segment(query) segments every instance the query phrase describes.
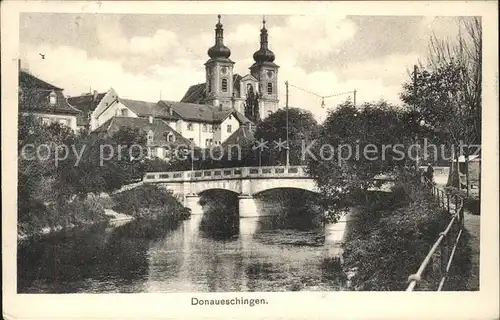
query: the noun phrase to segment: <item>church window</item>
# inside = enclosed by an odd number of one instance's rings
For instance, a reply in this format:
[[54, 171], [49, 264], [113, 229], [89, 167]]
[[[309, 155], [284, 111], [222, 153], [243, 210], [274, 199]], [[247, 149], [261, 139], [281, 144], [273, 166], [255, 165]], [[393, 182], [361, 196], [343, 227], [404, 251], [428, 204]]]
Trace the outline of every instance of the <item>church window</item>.
[[209, 77], [208, 82], [208, 92], [210, 93], [212, 91], [211, 84], [211, 80]]
[[248, 95], [252, 93], [253, 93], [253, 88], [252, 84], [248, 83], [250, 84], [247, 84], [247, 93]]
[[228, 80], [225, 78], [223, 78], [221, 82], [222, 92], [227, 92], [228, 90]]
[[267, 92], [268, 94], [272, 94], [273, 92], [273, 85], [270, 81], [267, 85]]

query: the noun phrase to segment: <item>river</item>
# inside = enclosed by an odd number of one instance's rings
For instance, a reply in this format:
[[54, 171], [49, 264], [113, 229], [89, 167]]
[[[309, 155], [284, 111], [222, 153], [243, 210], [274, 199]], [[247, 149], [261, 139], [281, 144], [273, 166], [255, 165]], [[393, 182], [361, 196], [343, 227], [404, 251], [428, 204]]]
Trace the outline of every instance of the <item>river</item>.
[[320, 291], [345, 290], [346, 279], [339, 262], [339, 241], [344, 228], [338, 225], [308, 225], [302, 228], [287, 228], [274, 217], [247, 218], [221, 219], [216, 217], [228, 216], [225, 211], [222, 215], [192, 215], [191, 219], [177, 223], [136, 220], [121, 226], [106, 224], [50, 235], [41, 240], [24, 241], [18, 248], [18, 293], [112, 293], [177, 292], [281, 291]]

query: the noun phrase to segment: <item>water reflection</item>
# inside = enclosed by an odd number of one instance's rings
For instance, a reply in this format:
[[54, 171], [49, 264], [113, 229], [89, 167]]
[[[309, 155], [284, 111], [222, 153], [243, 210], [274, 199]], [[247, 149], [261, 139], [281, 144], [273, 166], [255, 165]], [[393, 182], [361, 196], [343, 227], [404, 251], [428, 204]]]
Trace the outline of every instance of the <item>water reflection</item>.
[[[195, 215], [181, 223], [134, 221], [119, 227], [102, 226], [51, 237], [42, 241], [30, 242], [19, 247], [18, 262], [19, 267], [18, 292], [188, 292], [253, 291], [342, 290], [345, 284], [345, 278], [338, 260], [333, 256], [323, 228], [311, 210], [304, 213], [308, 218], [307, 227], [297, 227], [298, 216], [305, 209], [296, 202], [293, 210], [278, 197], [269, 197], [261, 201], [262, 212], [275, 211], [277, 215], [258, 218], [238, 218], [237, 198], [232, 194], [219, 195], [208, 195], [204, 199], [204, 215]], [[292, 218], [288, 224], [284, 218], [287, 214]]]

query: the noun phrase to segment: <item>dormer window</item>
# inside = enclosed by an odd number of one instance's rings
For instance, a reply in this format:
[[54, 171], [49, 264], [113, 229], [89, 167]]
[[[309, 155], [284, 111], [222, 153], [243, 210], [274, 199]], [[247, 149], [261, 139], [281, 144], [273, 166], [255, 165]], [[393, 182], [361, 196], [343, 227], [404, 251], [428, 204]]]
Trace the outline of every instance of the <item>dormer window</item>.
[[175, 143], [175, 137], [173, 133], [171, 132], [169, 132], [166, 137], [166, 141], [169, 142], [173, 143], [174, 141]]
[[56, 105], [57, 100], [57, 96], [55, 92], [54, 91], [50, 91], [52, 92], [49, 95], [49, 101], [50, 105], [54, 106], [55, 105]]

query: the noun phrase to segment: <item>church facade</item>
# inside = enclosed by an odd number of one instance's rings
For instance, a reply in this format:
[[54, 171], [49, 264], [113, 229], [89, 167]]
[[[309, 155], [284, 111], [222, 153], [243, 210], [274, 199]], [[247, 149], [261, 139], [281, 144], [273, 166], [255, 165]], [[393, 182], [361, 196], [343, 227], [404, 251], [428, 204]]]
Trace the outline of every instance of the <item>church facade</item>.
[[219, 107], [235, 109], [253, 122], [258, 122], [277, 110], [279, 101], [278, 96], [278, 74], [279, 66], [274, 63], [275, 55], [269, 48], [268, 41], [268, 32], [265, 25], [265, 19], [260, 33], [260, 47], [253, 55], [254, 62], [249, 68], [249, 73], [243, 76], [233, 73], [235, 62], [230, 59], [231, 51], [224, 43], [223, 27], [219, 14], [215, 30], [215, 44], [208, 51], [209, 60], [205, 63], [206, 77], [206, 82], [191, 86], [180, 101], [182, 102], [200, 104], [206, 104]]

